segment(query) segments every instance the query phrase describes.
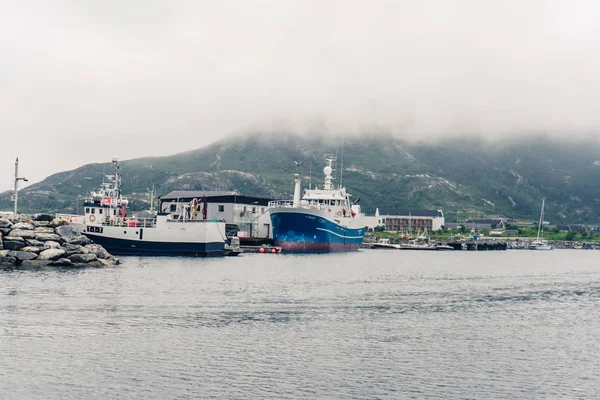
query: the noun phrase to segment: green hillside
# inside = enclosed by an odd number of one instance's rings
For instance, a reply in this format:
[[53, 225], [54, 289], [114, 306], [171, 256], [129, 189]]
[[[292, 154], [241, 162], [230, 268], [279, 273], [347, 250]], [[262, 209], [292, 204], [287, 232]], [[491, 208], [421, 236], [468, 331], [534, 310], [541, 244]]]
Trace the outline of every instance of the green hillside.
[[[227, 138], [203, 148], [171, 156], [122, 161], [123, 190], [133, 201], [133, 209], [148, 208], [148, 190], [154, 185], [158, 194], [165, 194], [172, 190], [236, 190], [242, 194], [275, 198], [290, 198], [293, 188], [294, 160], [304, 160], [301, 172], [306, 187], [312, 175], [312, 186], [322, 184], [323, 156], [327, 153], [338, 154], [337, 178], [339, 184], [343, 152], [343, 183], [355, 197], [360, 196], [363, 209], [370, 214], [377, 208], [420, 208], [443, 209], [451, 220], [459, 210], [461, 218], [490, 214], [532, 219], [537, 218], [542, 197], [546, 196], [546, 217], [553, 223], [582, 222], [591, 223], [600, 221], [600, 156], [597, 139], [578, 142], [553, 140], [547, 137], [530, 138], [509, 143], [490, 143], [475, 139], [463, 138], [430, 143], [405, 141], [388, 136], [374, 136], [367, 138], [327, 138], [319, 136], [308, 139], [287, 134], [275, 135], [256, 134]], [[77, 198], [100, 185], [104, 173], [112, 173], [110, 163], [85, 165], [77, 169], [52, 175], [43, 181], [20, 191], [20, 210], [24, 212], [77, 211]], [[11, 209], [10, 192], [0, 193], [0, 209]]]

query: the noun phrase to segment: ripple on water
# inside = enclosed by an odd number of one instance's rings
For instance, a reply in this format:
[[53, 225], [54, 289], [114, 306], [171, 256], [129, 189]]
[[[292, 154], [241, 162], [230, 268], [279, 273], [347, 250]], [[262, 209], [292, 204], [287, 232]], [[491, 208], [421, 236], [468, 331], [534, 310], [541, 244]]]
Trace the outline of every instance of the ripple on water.
[[0, 271], [0, 398], [199, 398], [246, 399], [339, 398], [365, 399], [382, 398], [591, 398], [597, 393], [600, 378], [597, 365], [600, 355], [598, 298], [600, 294], [600, 275], [595, 253], [555, 251], [551, 257], [539, 257], [527, 252], [451, 253], [362, 251], [356, 254], [266, 257], [258, 255], [216, 260], [129, 258], [118, 268], [71, 271]]

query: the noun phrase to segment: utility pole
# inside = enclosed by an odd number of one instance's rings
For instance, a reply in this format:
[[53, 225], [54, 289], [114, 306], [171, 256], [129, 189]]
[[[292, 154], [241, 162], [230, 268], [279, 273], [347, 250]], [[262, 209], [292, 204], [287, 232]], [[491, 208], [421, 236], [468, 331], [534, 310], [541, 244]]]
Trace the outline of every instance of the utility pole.
[[18, 184], [19, 180], [22, 180], [26, 182], [28, 181], [28, 179], [24, 177], [19, 177], [18, 174], [18, 167], [19, 161], [17, 156], [15, 163], [15, 170], [14, 191], [14, 218], [17, 218], [18, 202]]

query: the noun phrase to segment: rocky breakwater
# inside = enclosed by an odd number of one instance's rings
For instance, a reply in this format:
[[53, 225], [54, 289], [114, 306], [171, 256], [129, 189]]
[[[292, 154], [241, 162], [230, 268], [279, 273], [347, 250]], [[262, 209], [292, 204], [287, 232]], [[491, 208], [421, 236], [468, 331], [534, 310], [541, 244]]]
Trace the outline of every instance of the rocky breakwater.
[[63, 220], [55, 219], [48, 221], [37, 221], [29, 219], [23, 219], [19, 221], [13, 221], [0, 217], [0, 267], [12, 267], [16, 266], [27, 267], [55, 266], [60, 267], [101, 267], [118, 264], [119, 260], [111, 255], [101, 246], [93, 243], [86, 237], [77, 232]]

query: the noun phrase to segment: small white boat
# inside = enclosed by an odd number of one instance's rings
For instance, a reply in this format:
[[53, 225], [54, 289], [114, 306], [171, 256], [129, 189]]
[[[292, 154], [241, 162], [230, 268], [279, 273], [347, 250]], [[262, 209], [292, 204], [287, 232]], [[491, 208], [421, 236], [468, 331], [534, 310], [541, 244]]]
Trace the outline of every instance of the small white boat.
[[405, 250], [436, 250], [435, 246], [430, 245], [427, 243], [422, 241], [416, 240], [411, 240], [407, 243], [404, 243], [400, 244], [400, 249]]
[[393, 244], [388, 241], [390, 240], [386, 238], [382, 238], [377, 242], [373, 244], [372, 243], [372, 248], [377, 249], [400, 249], [400, 245], [396, 244]]
[[543, 240], [543, 226], [544, 212], [545, 198], [543, 198], [542, 201], [540, 216], [537, 236], [536, 240], [532, 242], [529, 246], [529, 250], [552, 250], [553, 246], [547, 241]]

